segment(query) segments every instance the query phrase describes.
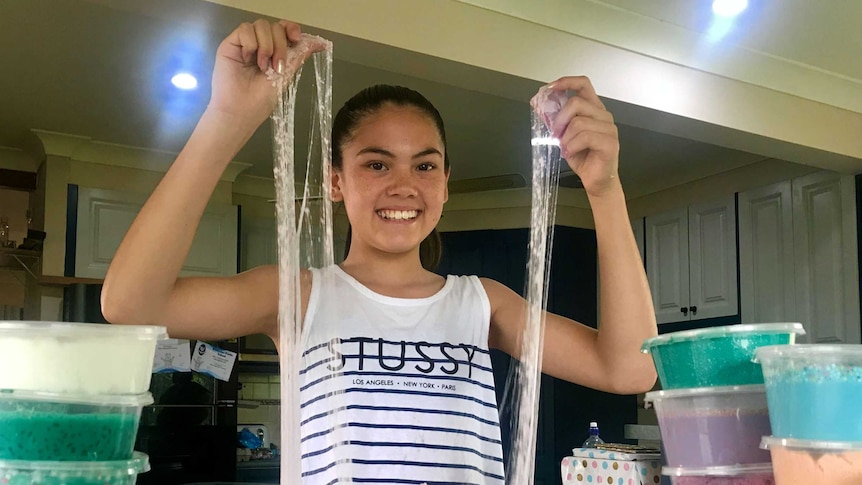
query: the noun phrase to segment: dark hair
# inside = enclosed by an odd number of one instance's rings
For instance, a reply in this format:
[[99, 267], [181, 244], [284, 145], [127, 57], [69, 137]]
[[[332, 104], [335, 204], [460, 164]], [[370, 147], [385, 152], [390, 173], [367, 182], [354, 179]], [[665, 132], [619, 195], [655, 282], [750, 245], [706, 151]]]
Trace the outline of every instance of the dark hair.
[[[384, 105], [407, 106], [414, 107], [430, 118], [434, 122], [444, 147], [444, 170], [448, 171], [450, 166], [443, 119], [438, 111], [430, 101], [418, 92], [402, 86], [382, 85], [375, 85], [362, 90], [347, 101], [334, 117], [332, 127], [332, 167], [337, 170], [341, 170], [343, 161], [342, 154], [343, 146], [349, 142], [362, 120], [380, 110]], [[435, 227], [420, 245], [420, 259], [423, 267], [432, 272], [439, 264], [442, 254], [442, 245], [439, 233]], [[344, 257], [348, 254], [352, 238], [352, 229], [348, 226]]]

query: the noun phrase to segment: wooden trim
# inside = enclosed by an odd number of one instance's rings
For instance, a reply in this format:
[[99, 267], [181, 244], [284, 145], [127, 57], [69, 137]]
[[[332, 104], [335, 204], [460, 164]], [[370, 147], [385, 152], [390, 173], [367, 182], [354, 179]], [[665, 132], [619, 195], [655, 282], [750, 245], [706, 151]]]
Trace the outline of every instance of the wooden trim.
[[35, 191], [37, 187], [37, 175], [35, 172], [31, 172], [7, 169], [0, 169], [0, 188], [6, 188], [15, 190], [30, 191]]
[[103, 284], [105, 280], [101, 279], [58, 276], [42, 275], [39, 279], [39, 284], [45, 286], [67, 286], [75, 284]]

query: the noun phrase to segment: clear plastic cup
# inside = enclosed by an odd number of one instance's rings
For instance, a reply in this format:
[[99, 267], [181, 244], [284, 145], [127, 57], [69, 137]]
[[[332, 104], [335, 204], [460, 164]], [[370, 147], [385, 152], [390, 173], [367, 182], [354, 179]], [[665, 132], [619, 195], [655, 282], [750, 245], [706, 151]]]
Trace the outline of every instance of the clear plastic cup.
[[157, 326], [138, 326], [45, 322], [0, 322], [0, 369], [14, 369], [14, 372], [0, 372], [0, 389], [9, 389], [92, 395], [117, 394], [142, 394], [149, 389], [156, 342], [167, 337], [166, 328]]
[[851, 485], [862, 484], [862, 442], [838, 442], [786, 439], [769, 436], [763, 438], [762, 446], [770, 451], [777, 485]]
[[0, 460], [65, 461], [101, 461], [126, 460], [132, 458], [142, 407], [153, 402], [152, 394], [148, 393], [132, 396], [79, 396], [23, 391], [0, 391]]
[[665, 467], [661, 470], [664, 475], [670, 476], [673, 485], [774, 485], [776, 482], [773, 475], [772, 464], [767, 462], [758, 464], [718, 467], [695, 468]]
[[658, 420], [667, 467], [697, 469], [748, 464], [769, 463], [769, 454], [759, 447], [761, 437], [771, 435], [765, 389], [762, 385], [745, 386], [711, 387], [650, 392], [646, 394], [645, 401], [654, 404]]
[[773, 435], [778, 437], [821, 441], [862, 441], [862, 345], [836, 345], [809, 344], [789, 346], [771, 346], [757, 349], [756, 359], [763, 365]]
[[781, 344], [793, 344], [797, 335], [804, 335], [805, 331], [800, 323], [769, 323], [722, 326], [664, 334], [647, 340], [643, 343], [642, 352], [651, 354], [663, 389], [695, 388], [699, 387], [764, 384], [760, 365], [752, 361], [755, 349], [762, 346]]
[[0, 483], [12, 485], [134, 485], [139, 474], [144, 473], [150, 470], [148, 456], [142, 453], [137, 452], [128, 460], [93, 462], [34, 461], [18, 460], [0, 460]]

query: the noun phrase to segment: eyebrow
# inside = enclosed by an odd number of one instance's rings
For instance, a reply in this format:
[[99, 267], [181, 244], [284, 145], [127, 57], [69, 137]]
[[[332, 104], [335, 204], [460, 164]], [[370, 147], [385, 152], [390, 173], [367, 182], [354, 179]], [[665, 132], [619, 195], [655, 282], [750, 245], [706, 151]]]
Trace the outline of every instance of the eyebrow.
[[[395, 158], [395, 154], [385, 149], [378, 147], [374, 146], [370, 146], [362, 149], [357, 153], [357, 156], [369, 153], [377, 154], [392, 158]], [[427, 156], [436, 154], [442, 157], [442, 153], [435, 148], [429, 147], [415, 154], [412, 158], [415, 159]]]

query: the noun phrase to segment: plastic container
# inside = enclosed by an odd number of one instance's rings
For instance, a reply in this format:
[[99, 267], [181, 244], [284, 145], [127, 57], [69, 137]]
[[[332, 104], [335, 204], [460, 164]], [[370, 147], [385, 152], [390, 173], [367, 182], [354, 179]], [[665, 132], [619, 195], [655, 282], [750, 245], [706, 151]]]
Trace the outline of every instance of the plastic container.
[[767, 463], [724, 467], [692, 468], [675, 468], [663, 467], [662, 473], [671, 477], [671, 484], [676, 485], [772, 485], [776, 484], [771, 464]]
[[0, 372], [0, 389], [9, 389], [78, 394], [142, 394], [149, 389], [156, 344], [158, 340], [168, 338], [165, 327], [43, 322], [0, 322], [0, 369], [15, 369], [15, 372]]
[[150, 393], [133, 396], [80, 396], [60, 395], [27, 391], [0, 391], [0, 460], [106, 461], [131, 459], [139, 423], [142, 406], [153, 403], [153, 399]]
[[646, 340], [641, 348], [642, 352], [651, 354], [663, 389], [695, 388], [700, 387], [763, 384], [763, 375], [759, 364], [752, 362], [755, 349], [762, 346], [794, 343], [796, 336], [805, 334], [802, 324], [796, 323], [760, 324], [733, 325], [669, 333]]
[[770, 451], [777, 485], [851, 485], [862, 484], [862, 442], [825, 442], [764, 437], [761, 445]]
[[823, 441], [862, 441], [862, 345], [829, 345], [812, 344], [806, 345], [765, 347], [757, 350], [757, 360], [762, 363], [765, 379], [773, 433], [776, 437]]
[[0, 460], [0, 483], [7, 485], [134, 485], [138, 474], [144, 473], [150, 470], [148, 458], [144, 453], [135, 452], [131, 459], [127, 460], [95, 462], [28, 461], [18, 460]]
[[645, 402], [652, 402], [656, 410], [667, 467], [699, 468], [769, 463], [769, 454], [759, 448], [761, 437], [771, 435], [765, 388], [761, 385], [745, 386], [713, 387], [650, 392], [645, 395]]

